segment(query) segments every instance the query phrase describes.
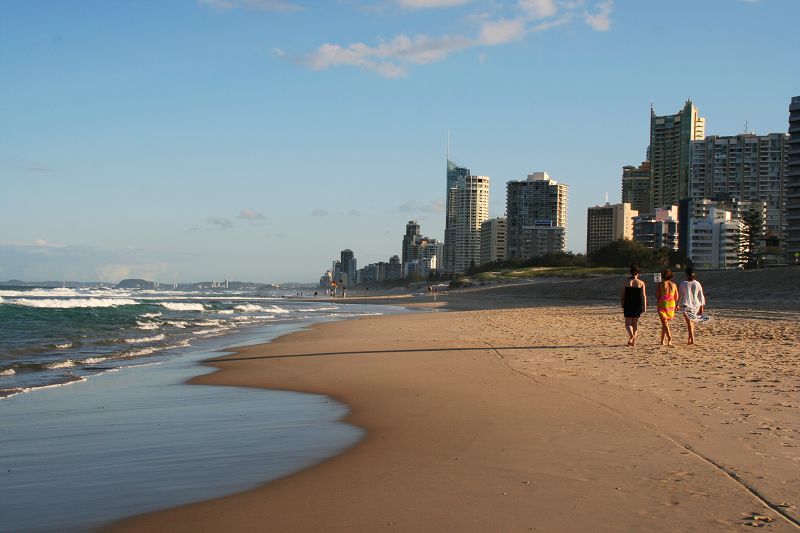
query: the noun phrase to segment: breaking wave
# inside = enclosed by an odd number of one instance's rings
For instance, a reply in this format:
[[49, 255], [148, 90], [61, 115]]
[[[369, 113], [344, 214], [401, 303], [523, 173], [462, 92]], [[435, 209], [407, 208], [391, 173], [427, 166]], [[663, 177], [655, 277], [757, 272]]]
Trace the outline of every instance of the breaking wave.
[[205, 307], [202, 303], [189, 303], [167, 302], [159, 302], [158, 304], [170, 310], [177, 311], [204, 311]]
[[19, 298], [18, 299], [4, 300], [2, 303], [32, 307], [43, 308], [104, 308], [139, 304], [135, 300], [120, 298], [83, 298], [61, 299], [41, 299]]
[[160, 341], [165, 339], [165, 334], [161, 334], [151, 337], [132, 338], [126, 339], [125, 338], [125, 342], [129, 344], [138, 344], [152, 342]]

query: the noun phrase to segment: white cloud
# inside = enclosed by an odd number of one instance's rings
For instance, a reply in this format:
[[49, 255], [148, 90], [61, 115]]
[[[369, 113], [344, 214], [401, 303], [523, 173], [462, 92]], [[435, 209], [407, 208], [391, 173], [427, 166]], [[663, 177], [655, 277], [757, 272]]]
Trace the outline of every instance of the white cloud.
[[468, 3], [471, 0], [397, 0], [397, 3], [403, 7], [410, 9], [418, 9], [439, 8], [452, 7]]
[[424, 35], [411, 38], [406, 35], [399, 35], [392, 40], [373, 47], [362, 43], [354, 43], [345, 47], [328, 43], [321, 46], [303, 61], [313, 69], [322, 70], [341, 65], [353, 66], [373, 71], [387, 78], [401, 77], [407, 74], [407, 64], [425, 64], [443, 59], [454, 52], [474, 45], [474, 41], [461, 36], [451, 37], [432, 38]]
[[610, 29], [611, 25], [610, 15], [614, 4], [613, 0], [608, 0], [603, 2], [602, 2], [597, 5], [598, 11], [594, 14], [587, 12], [584, 13], [586, 24], [598, 31], [607, 31]]
[[248, 208], [245, 208], [238, 214], [236, 218], [246, 220], [252, 223], [265, 220], [265, 216], [261, 213]]
[[502, 20], [488, 22], [484, 23], [480, 31], [480, 42], [488, 46], [501, 44], [520, 39], [524, 36], [526, 30], [524, 22], [520, 19], [500, 19]]
[[[582, 16], [587, 25], [598, 31], [609, 31], [611, 24], [610, 14], [613, 8], [613, 0], [603, 0], [586, 9], [586, 0], [518, 0], [511, 10], [511, 16], [501, 17], [496, 16], [501, 10], [495, 6], [494, 13], [487, 11], [474, 13], [463, 19], [478, 24], [477, 36], [455, 35], [432, 36], [400, 34], [387, 41], [381, 41], [375, 46], [360, 42], [345, 45], [325, 43], [306, 56], [292, 59], [298, 63], [303, 64], [315, 70], [324, 70], [341, 66], [350, 66], [373, 72], [387, 78], [396, 78], [406, 76], [413, 65], [423, 65], [442, 60], [456, 53], [470, 48], [496, 46], [524, 39], [526, 34], [545, 31], [571, 22], [578, 16]], [[459, 0], [395, 0], [404, 6], [417, 9], [458, 5], [466, 2]], [[281, 58], [287, 55], [282, 49], [274, 49], [272, 53]], [[479, 55], [479, 61], [484, 61], [485, 55]]]
[[38, 247], [53, 248], [62, 248], [66, 246], [62, 244], [56, 244], [47, 242], [44, 238], [38, 238], [34, 240], [34, 245]]
[[329, 212], [325, 209], [321, 208], [316, 209], [312, 211], [312, 216], [321, 217], [328, 216]]
[[293, 2], [282, 0], [198, 0], [199, 5], [205, 5], [219, 10], [226, 11], [241, 8], [257, 10], [280, 12], [289, 12], [300, 11], [305, 8], [301, 5]]
[[558, 10], [553, 0], [518, 0], [518, 7], [529, 16], [538, 19], [554, 16]]
[[233, 228], [233, 222], [227, 218], [212, 216], [205, 219], [209, 224], [217, 226], [221, 229], [226, 231]]

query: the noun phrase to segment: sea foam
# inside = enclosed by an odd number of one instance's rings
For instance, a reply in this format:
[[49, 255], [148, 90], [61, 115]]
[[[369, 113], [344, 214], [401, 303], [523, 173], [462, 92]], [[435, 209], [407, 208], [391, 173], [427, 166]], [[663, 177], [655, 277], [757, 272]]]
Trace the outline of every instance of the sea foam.
[[119, 298], [82, 298], [60, 299], [39, 299], [20, 298], [16, 299], [6, 300], [2, 303], [32, 307], [43, 308], [104, 308], [139, 304], [135, 300]]
[[51, 289], [34, 289], [22, 291], [16, 290], [0, 290], [0, 296], [11, 297], [69, 297], [78, 296], [79, 294], [75, 289], [67, 288], [55, 288]]
[[165, 336], [164, 334], [160, 334], [155, 336], [149, 337], [133, 338], [125, 339], [125, 342], [129, 344], [139, 344], [143, 343], [154, 342], [164, 340]]
[[68, 368], [76, 366], [76, 363], [72, 360], [67, 360], [58, 362], [46, 365], [46, 368], [51, 369], [55, 369]]
[[159, 302], [159, 304], [167, 309], [175, 311], [204, 311], [205, 307], [202, 303], [189, 303], [167, 302]]

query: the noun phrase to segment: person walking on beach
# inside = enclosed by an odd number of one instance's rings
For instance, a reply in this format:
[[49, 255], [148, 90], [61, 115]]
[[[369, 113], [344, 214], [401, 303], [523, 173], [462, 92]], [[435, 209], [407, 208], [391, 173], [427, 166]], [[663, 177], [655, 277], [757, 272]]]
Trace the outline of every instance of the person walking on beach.
[[661, 273], [662, 280], [657, 287], [657, 308], [662, 327], [660, 337], [660, 344], [664, 345], [667, 339], [667, 346], [672, 346], [672, 337], [670, 329], [670, 322], [674, 317], [678, 296], [678, 288], [672, 280], [674, 276], [670, 269], [667, 269]]
[[638, 324], [639, 318], [646, 310], [646, 300], [645, 283], [639, 279], [640, 270], [635, 264], [630, 267], [630, 272], [631, 276], [627, 279], [623, 287], [621, 297], [621, 303], [624, 313], [626, 330], [628, 334], [628, 339], [627, 346], [635, 346], [636, 339], [638, 332]]
[[693, 267], [687, 267], [685, 271], [687, 280], [682, 282], [679, 288], [679, 300], [678, 304], [682, 311], [687, 325], [688, 333], [688, 345], [694, 345], [695, 322], [700, 321], [704, 312], [705, 300], [703, 289], [700, 283], [696, 279], [695, 273]]

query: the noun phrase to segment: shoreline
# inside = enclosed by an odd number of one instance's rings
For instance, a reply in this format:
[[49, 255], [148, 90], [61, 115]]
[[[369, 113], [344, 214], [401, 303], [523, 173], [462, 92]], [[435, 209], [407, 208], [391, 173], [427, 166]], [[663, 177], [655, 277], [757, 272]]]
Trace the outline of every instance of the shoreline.
[[[264, 529], [291, 530], [457, 529], [462, 530], [529, 530], [618, 530], [638, 529], [725, 530], [768, 515], [772, 529], [793, 528], [778, 512], [794, 516], [797, 502], [782, 502], [781, 479], [761, 484], [741, 469], [750, 468], [751, 455], [725, 442], [726, 435], [709, 435], [694, 406], [669, 407], [665, 395], [629, 385], [636, 371], [615, 383], [587, 372], [590, 363], [598, 363], [597, 352], [622, 352], [623, 359], [637, 354], [614, 345], [583, 346], [560, 342], [500, 343], [518, 338], [513, 329], [504, 332], [503, 321], [545, 313], [548, 308], [373, 317], [320, 325], [279, 338], [268, 344], [240, 347], [225, 357], [206, 362], [218, 370], [190, 382], [321, 393], [351, 408], [344, 422], [363, 428], [367, 435], [352, 447], [325, 462], [242, 493], [122, 520], [107, 527], [111, 531]], [[552, 375], [552, 352], [565, 351], [559, 366], [584, 357], [584, 366]], [[644, 405], [658, 412], [657, 425], [648, 424], [632, 406]], [[587, 312], [613, 313], [603, 306], [590, 306]], [[480, 327], [480, 334], [464, 332], [465, 326]], [[771, 508], [758, 501], [756, 494], [764, 494]], [[773, 477], [780, 468], [771, 467], [764, 471]], [[489, 339], [496, 349], [476, 339]], [[569, 316], [575, 307], [558, 311]], [[716, 467], [700, 456], [719, 461]], [[798, 480], [789, 480], [789, 494]], [[539, 359], [528, 369], [532, 354]], [[430, 331], [420, 339], [415, 331]], [[724, 450], [720, 460], [714, 449]]]

